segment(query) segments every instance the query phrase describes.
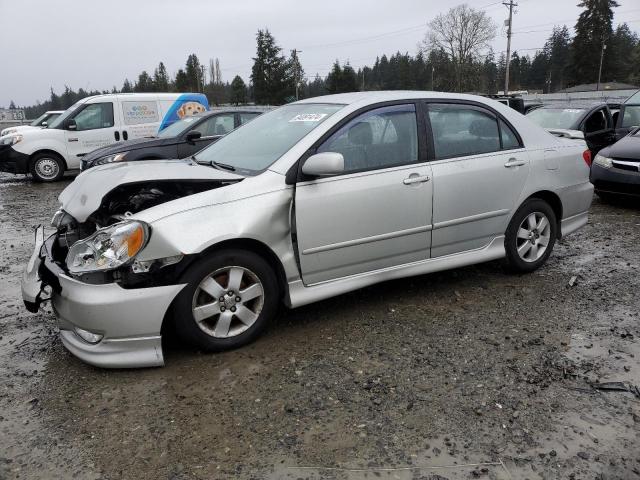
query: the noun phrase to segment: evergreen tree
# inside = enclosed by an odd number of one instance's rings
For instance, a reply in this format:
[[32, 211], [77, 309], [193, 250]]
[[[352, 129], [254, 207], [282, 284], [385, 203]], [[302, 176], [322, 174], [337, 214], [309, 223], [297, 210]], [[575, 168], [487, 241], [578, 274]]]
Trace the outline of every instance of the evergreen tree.
[[13, 109], [12, 110], [17, 108], [14, 101], [12, 99], [10, 102], [9, 109]]
[[291, 70], [286, 59], [281, 53], [282, 49], [277, 45], [275, 39], [268, 30], [259, 30], [256, 36], [257, 44], [257, 48], [256, 57], [253, 58], [254, 64], [252, 68], [251, 79], [253, 87], [253, 94], [255, 102], [259, 104], [268, 104], [277, 105], [285, 103], [286, 99], [294, 94], [294, 80], [291, 74]]
[[640, 72], [640, 66], [634, 58], [632, 54], [640, 42], [638, 35], [632, 32], [627, 24], [623, 23], [618, 26], [612, 36], [607, 49], [610, 52], [617, 52], [609, 59], [609, 68], [607, 72], [607, 80], [632, 83], [632, 79], [634, 75]]
[[[583, 0], [577, 5], [585, 9], [579, 16], [575, 28], [576, 34], [573, 44], [573, 62], [572, 66], [573, 82], [578, 83], [593, 83], [597, 81], [600, 61], [600, 54], [604, 45], [610, 41], [612, 33], [613, 8], [620, 6], [615, 0]], [[603, 82], [606, 78], [613, 56], [605, 53], [605, 57], [603, 65]]]
[[154, 71], [153, 82], [156, 91], [161, 92], [168, 92], [170, 82], [165, 65], [161, 61], [158, 66]]
[[139, 75], [136, 83], [134, 87], [134, 92], [152, 92], [154, 89], [153, 81], [146, 71], [143, 70]]
[[194, 92], [200, 92], [203, 90], [203, 86], [204, 82], [202, 70], [199, 60], [196, 54], [190, 54], [188, 58], [186, 64], [185, 72], [187, 81], [187, 90]]
[[121, 91], [121, 93], [129, 93], [133, 92], [133, 88], [129, 80], [127, 79], [125, 79]]
[[183, 93], [188, 92], [190, 89], [189, 79], [187, 75], [183, 69], [179, 69], [175, 77], [174, 86], [176, 92]]
[[[545, 44], [543, 52], [547, 59], [548, 63], [548, 70], [546, 76], [545, 82], [548, 91], [555, 91], [565, 88], [569, 83], [570, 70], [569, 65], [571, 61], [571, 37], [568, 29], [565, 25], [561, 27], [554, 27], [553, 32]], [[577, 80], [575, 83], [584, 83], [584, 81]]]
[[238, 75], [236, 75], [231, 83], [231, 95], [230, 102], [236, 105], [245, 104], [247, 99], [247, 88], [245, 83], [242, 78]]

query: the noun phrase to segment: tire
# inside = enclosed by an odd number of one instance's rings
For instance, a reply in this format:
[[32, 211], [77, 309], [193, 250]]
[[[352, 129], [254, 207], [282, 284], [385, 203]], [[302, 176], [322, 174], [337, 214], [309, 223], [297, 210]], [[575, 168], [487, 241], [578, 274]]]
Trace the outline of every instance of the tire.
[[53, 182], [58, 181], [63, 177], [65, 169], [65, 163], [58, 155], [51, 153], [39, 153], [33, 157], [30, 163], [30, 172], [34, 180], [38, 182]]
[[191, 266], [182, 277], [179, 283], [188, 283], [173, 303], [173, 318], [176, 334], [187, 343], [203, 351], [212, 352], [234, 349], [252, 342], [263, 332], [278, 310], [280, 295], [278, 283], [275, 273], [266, 260], [256, 254], [242, 250], [224, 250], [215, 253]]
[[525, 201], [515, 213], [507, 229], [505, 237], [505, 246], [507, 263], [511, 270], [518, 272], [533, 272], [545, 263], [553, 250], [558, 233], [557, 218], [551, 206], [543, 200], [534, 198]]

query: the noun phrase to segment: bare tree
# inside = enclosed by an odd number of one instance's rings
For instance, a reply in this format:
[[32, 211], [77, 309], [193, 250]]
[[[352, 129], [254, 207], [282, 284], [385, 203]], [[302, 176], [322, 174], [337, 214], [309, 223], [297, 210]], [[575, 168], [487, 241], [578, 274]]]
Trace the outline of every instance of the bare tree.
[[427, 52], [434, 50], [444, 51], [450, 58], [455, 66], [457, 91], [462, 91], [464, 70], [469, 65], [478, 57], [481, 51], [488, 48], [491, 41], [495, 38], [497, 27], [492, 19], [488, 17], [484, 11], [476, 10], [465, 4], [449, 9], [446, 14], [440, 14], [428, 23], [429, 29], [423, 42], [423, 49]]

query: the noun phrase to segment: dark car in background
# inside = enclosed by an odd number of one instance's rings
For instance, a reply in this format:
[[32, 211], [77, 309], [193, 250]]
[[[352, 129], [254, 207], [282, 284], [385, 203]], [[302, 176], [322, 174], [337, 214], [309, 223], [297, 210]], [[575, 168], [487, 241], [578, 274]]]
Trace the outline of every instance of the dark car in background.
[[616, 143], [601, 150], [595, 157], [591, 169], [590, 179], [594, 186], [597, 194], [603, 201], [609, 201], [624, 197], [633, 197], [640, 198], [640, 128], [637, 127]]
[[269, 107], [230, 107], [205, 112], [179, 120], [163, 130], [154, 137], [119, 142], [93, 151], [84, 156], [81, 161], [81, 171], [96, 166], [116, 162], [124, 162], [142, 160], [188, 158], [236, 128], [269, 110]]
[[615, 142], [615, 123], [610, 106], [606, 103], [599, 102], [590, 104], [582, 103], [555, 103], [544, 105], [528, 112], [526, 116], [531, 120], [555, 135], [570, 138], [584, 138], [594, 157], [601, 149]]

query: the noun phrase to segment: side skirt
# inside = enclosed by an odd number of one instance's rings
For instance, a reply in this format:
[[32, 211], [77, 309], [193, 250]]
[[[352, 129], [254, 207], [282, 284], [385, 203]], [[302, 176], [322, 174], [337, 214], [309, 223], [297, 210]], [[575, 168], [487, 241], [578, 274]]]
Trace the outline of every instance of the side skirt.
[[312, 303], [352, 291], [371, 285], [385, 281], [414, 276], [461, 267], [498, 259], [505, 257], [504, 235], [495, 238], [485, 247], [474, 250], [392, 267], [315, 284], [305, 286], [301, 279], [289, 283], [289, 306], [293, 308]]

